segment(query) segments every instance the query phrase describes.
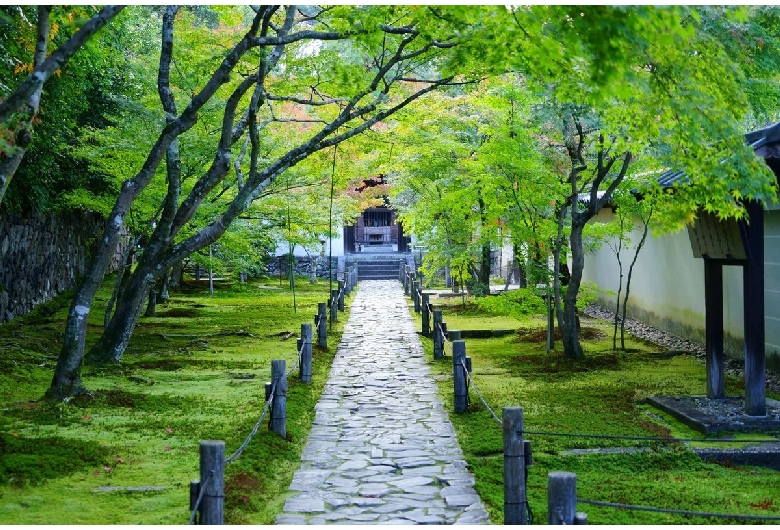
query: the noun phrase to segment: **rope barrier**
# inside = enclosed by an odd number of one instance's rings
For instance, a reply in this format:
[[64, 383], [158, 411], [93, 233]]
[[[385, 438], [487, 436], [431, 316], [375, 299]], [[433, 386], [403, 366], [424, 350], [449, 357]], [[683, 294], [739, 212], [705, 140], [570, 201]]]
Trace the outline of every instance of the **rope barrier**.
[[720, 518], [744, 520], [771, 521], [780, 521], [780, 516], [759, 516], [703, 512], [695, 512], [691, 511], [650, 507], [590, 500], [577, 498], [577, 502], [596, 506], [623, 509], [661, 513], [712, 518]]
[[298, 350], [298, 354], [297, 359], [293, 366], [291, 368], [286, 374], [288, 378], [295, 370], [299, 365], [301, 361], [302, 357], [303, 350], [305, 347], [305, 345], [302, 340], [302, 343], [300, 349]]
[[461, 364], [463, 368], [470, 385], [471, 385], [485, 407], [499, 424], [503, 425], [502, 421], [488, 404], [480, 392], [470, 373], [467, 369], [466, 364], [461, 360]]
[[260, 417], [254, 426], [252, 430], [243, 443], [230, 457], [225, 460], [225, 466], [238, 458], [256, 433], [273, 401], [273, 397], [275, 392], [277, 381], [274, 381], [271, 389], [270, 396]]
[[778, 440], [737, 439], [733, 438], [675, 438], [642, 436], [616, 435], [606, 435], [575, 433], [560, 433], [540, 431], [534, 431], [524, 430], [518, 434], [527, 435], [549, 436], [560, 437], [585, 438], [644, 441], [670, 442], [721, 442], [732, 443], [736, 442], [741, 443], [758, 443], [777, 442]]
[[199, 494], [189, 520], [188, 525], [193, 525], [198, 511], [204, 495], [206, 487], [214, 474], [214, 472], [212, 469], [203, 484], [200, 484], [199, 490]]

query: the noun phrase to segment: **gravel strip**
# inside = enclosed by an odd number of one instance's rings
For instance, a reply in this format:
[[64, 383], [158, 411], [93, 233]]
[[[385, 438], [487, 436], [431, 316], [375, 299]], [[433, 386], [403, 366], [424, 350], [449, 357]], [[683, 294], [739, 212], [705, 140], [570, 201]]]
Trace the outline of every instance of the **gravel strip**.
[[[646, 340], [672, 351], [680, 351], [695, 357], [703, 364], [705, 363], [705, 348], [703, 344], [679, 337], [663, 331], [636, 320], [627, 318], [625, 324], [626, 331], [635, 337]], [[614, 312], [596, 304], [591, 304], [582, 312], [587, 316], [613, 323], [615, 318]], [[724, 369], [728, 374], [741, 378], [744, 376], [744, 361], [726, 357]], [[767, 370], [766, 375], [766, 391], [776, 394], [780, 393], [780, 376]]]

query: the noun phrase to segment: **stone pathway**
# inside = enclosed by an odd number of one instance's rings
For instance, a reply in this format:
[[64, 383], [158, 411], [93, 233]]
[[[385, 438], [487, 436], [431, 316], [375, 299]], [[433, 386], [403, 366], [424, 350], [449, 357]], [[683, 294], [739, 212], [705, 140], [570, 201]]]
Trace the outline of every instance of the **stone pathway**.
[[283, 513], [277, 517], [276, 524], [490, 524], [486, 511], [473, 488], [474, 478], [468, 470], [449, 418], [439, 399], [399, 282], [395, 281], [361, 281], [358, 287], [347, 324], [323, 394], [316, 407], [316, 417], [299, 467], [290, 486], [293, 495], [286, 501]]

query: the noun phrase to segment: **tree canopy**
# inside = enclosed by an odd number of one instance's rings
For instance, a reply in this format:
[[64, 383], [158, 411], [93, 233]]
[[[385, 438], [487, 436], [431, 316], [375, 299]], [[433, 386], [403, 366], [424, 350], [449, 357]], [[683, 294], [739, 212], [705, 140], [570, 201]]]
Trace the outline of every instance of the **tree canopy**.
[[[773, 6], [355, 6], [267, 6], [109, 7], [7, 6], [0, 9], [0, 126], [2, 211], [74, 209], [100, 211], [108, 222], [90, 267], [73, 300], [51, 397], [63, 397], [83, 390], [78, 373], [85, 354], [84, 328], [94, 295], [121, 236], [138, 241], [135, 266], [119, 284], [117, 304], [98, 343], [90, 348], [89, 360], [114, 363], [122, 356], [146, 294], [182, 261], [221, 240], [219, 252], [267, 247], [272, 238], [311, 248], [375, 199], [353, 193], [357, 182], [380, 174], [394, 184], [393, 199], [407, 228], [429, 248], [429, 268], [450, 267], [462, 280], [485, 284], [491, 248], [510, 240], [530, 282], [555, 284], [566, 355], [581, 356], [574, 321], [589, 221], [617, 194], [622, 198], [630, 185], [653, 197], [657, 227], [671, 231], [693, 221], [701, 210], [725, 217], [743, 217], [745, 200], [770, 201], [776, 198], [775, 178], [744, 143], [743, 132], [777, 120], [780, 16]], [[672, 167], [683, 171], [687, 178], [670, 193], [655, 186], [652, 172]], [[568, 286], [560, 285], [567, 256], [573, 265]], [[256, 233], [251, 246], [238, 243], [248, 233]]]

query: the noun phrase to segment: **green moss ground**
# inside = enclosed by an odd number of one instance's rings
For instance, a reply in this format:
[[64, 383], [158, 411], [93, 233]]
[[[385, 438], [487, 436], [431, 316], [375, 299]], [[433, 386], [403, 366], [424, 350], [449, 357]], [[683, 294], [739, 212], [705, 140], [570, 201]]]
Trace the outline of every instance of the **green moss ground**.
[[[327, 299], [327, 283], [314, 286], [298, 281], [298, 314], [293, 313], [291, 292], [277, 283], [221, 288], [211, 298], [203, 288], [190, 288], [159, 308], [157, 317], [142, 318], [121, 365], [102, 368], [84, 367], [84, 380], [92, 395], [61, 404], [38, 401], [48, 386], [60, 344], [67, 301], [64, 296], [0, 327], [0, 388], [3, 412], [0, 421], [0, 524], [183, 524], [188, 518], [188, 483], [198, 475], [198, 443], [205, 439], [224, 439], [228, 455], [239, 446], [263, 410], [263, 385], [270, 375], [270, 359], [282, 358], [293, 364], [300, 323], [311, 322], [317, 303]], [[647, 395], [703, 394], [705, 386], [703, 364], [688, 356], [670, 354], [640, 341], [630, 341], [630, 353], [612, 352], [609, 324], [583, 318], [586, 359], [567, 361], [558, 353], [545, 354], [542, 317], [532, 317], [522, 322], [478, 311], [471, 305], [458, 310], [459, 298], [443, 311], [450, 329], [521, 328], [518, 334], [499, 338], [466, 340], [467, 354], [473, 358], [473, 375], [482, 394], [498, 414], [503, 406], [524, 406], [526, 430], [653, 436], [697, 437], [701, 436], [642, 402]], [[529, 501], [538, 522], [546, 522], [546, 479], [548, 471], [563, 470], [577, 472], [580, 498], [687, 510], [780, 516], [780, 473], [768, 469], [705, 464], [683, 446], [635, 442], [531, 436], [535, 460], [529, 476]], [[262, 427], [239, 459], [227, 467], [226, 523], [271, 524], [281, 509], [313, 417], [313, 409], [325, 382], [346, 315], [342, 313], [325, 352], [315, 349], [313, 384], [303, 386], [292, 375], [288, 400], [288, 440], [283, 440]], [[473, 394], [469, 412], [450, 415], [481, 495], [495, 524], [503, 521], [502, 454], [501, 428]], [[739, 522], [730, 520], [693, 518], [580, 505], [592, 524], [706, 524]], [[633, 454], [561, 456], [565, 449], [622, 446], [650, 447], [651, 451]], [[446, 405], [452, 411], [451, 357], [431, 363]], [[108, 290], [102, 292], [90, 318], [88, 343], [96, 339]], [[727, 393], [741, 394], [742, 381], [728, 377]], [[127, 486], [163, 486], [159, 491], [126, 491]], [[429, 340], [422, 340], [429, 357], [433, 357]], [[294, 332], [289, 340], [279, 340], [282, 332]]]
[[[649, 395], [700, 395], [706, 393], [704, 365], [691, 356], [671, 354], [643, 341], [630, 340], [627, 346], [630, 354], [611, 350], [611, 325], [582, 317], [585, 359], [575, 361], [562, 358], [561, 351], [545, 353], [544, 319], [539, 316], [513, 323], [520, 333], [500, 338], [466, 340], [467, 355], [472, 357], [474, 381], [487, 402], [500, 417], [502, 406], [523, 406], [526, 431], [620, 435], [690, 437], [703, 436], [642, 402]], [[579, 498], [692, 511], [780, 516], [780, 472], [759, 468], [703, 463], [693, 452], [678, 444], [528, 435], [532, 443], [534, 466], [530, 469], [528, 495], [536, 523], [546, 523], [547, 475], [551, 470], [576, 472]], [[470, 407], [464, 414], [449, 413], [476, 482], [476, 488], [496, 525], [503, 522], [503, 466], [501, 425], [490, 415], [472, 389]], [[613, 509], [580, 504], [577, 510], [587, 512], [590, 524], [707, 524], [752, 523], [747, 521], [702, 518]], [[443, 308], [443, 315], [449, 329], [480, 329], [492, 327], [492, 318], [472, 309]], [[447, 345], [445, 358], [431, 363], [447, 410], [453, 411], [451, 351]], [[563, 456], [559, 453], [570, 448], [647, 447], [650, 451], [631, 454], [601, 454], [582, 456]], [[727, 394], [738, 395], [744, 392], [741, 380], [728, 376], [726, 383]], [[422, 339], [427, 353], [432, 359], [432, 341]], [[421, 330], [421, 317], [416, 314], [417, 327]]]
[[[224, 286], [210, 296], [205, 288], [189, 287], [158, 308], [157, 317], [142, 317], [120, 365], [101, 368], [86, 366], [83, 371], [84, 382], [92, 394], [61, 403], [38, 401], [50, 383], [62, 337], [68, 301], [65, 296], [39, 307], [30, 314], [0, 326], [0, 384], [3, 412], [0, 422], [0, 524], [183, 524], [188, 520], [189, 482], [198, 477], [198, 443], [206, 439], [224, 439], [228, 456], [239, 446], [253, 427], [264, 407], [264, 383], [270, 379], [270, 360], [285, 359], [289, 370], [297, 356], [295, 338], [299, 336], [301, 323], [312, 322], [318, 303], [328, 300], [328, 282], [311, 285], [303, 279], [297, 285], [295, 314], [291, 290], [272, 281], [266, 285]], [[327, 351], [314, 347], [313, 384], [303, 385], [291, 374], [288, 398], [288, 440], [282, 439], [262, 426], [240, 458], [226, 468], [226, 523], [270, 524], [281, 509], [313, 418], [313, 409], [325, 383], [347, 313], [341, 313], [339, 322], [329, 334]], [[88, 344], [96, 339], [109, 291], [101, 291], [90, 315]], [[127, 492], [127, 486], [162, 486], [161, 491]], [[293, 332], [293, 337], [281, 341], [284, 332]], [[117, 491], [102, 491], [112, 486], [123, 488]]]

